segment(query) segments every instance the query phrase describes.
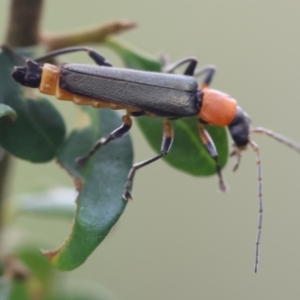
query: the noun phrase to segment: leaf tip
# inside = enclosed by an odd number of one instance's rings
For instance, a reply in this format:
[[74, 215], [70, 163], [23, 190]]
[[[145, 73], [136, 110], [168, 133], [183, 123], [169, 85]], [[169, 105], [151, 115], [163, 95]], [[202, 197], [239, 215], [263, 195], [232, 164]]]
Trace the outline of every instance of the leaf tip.
[[54, 250], [46, 250], [40, 249], [40, 253], [46, 257], [51, 265], [56, 268], [62, 270], [67, 270], [70, 268], [64, 268], [64, 266], [61, 262], [61, 254], [60, 256], [63, 246], [59, 248]]
[[47, 257], [47, 258], [50, 262], [52, 265], [57, 260], [59, 249], [53, 250], [46, 250], [40, 249], [41, 254], [42, 254]]

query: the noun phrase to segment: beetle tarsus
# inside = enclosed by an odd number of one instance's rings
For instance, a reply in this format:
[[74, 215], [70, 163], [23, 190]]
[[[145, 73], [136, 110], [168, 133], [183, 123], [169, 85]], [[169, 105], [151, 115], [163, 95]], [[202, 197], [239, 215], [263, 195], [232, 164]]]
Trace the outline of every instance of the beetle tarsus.
[[129, 189], [125, 188], [123, 195], [123, 199], [127, 201], [129, 200], [133, 200], [132, 194], [131, 193]]
[[133, 198], [131, 192], [133, 180], [135, 173], [136, 169], [135, 171], [134, 166], [130, 171], [127, 178], [127, 182], [126, 182], [124, 191], [123, 196], [124, 199], [128, 201], [129, 200], [133, 200]]
[[133, 181], [134, 176], [136, 172], [136, 165], [134, 165], [131, 169], [128, 175], [124, 190], [123, 197], [126, 200], [133, 200], [133, 198], [131, 192]]
[[76, 166], [79, 168], [83, 168], [86, 164], [89, 158], [89, 156], [81, 156], [83, 157], [79, 157], [75, 159]]
[[219, 190], [224, 193], [226, 193], [228, 189], [226, 184], [222, 179], [219, 183]]

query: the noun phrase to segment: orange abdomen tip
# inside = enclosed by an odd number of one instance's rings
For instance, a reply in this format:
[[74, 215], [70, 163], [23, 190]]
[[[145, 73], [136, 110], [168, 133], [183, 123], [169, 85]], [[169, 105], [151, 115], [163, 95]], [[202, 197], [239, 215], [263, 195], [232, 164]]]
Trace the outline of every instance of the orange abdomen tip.
[[45, 63], [43, 67], [43, 71], [41, 81], [39, 88], [40, 92], [46, 94], [50, 95], [54, 95], [57, 99], [62, 100], [73, 100], [73, 94], [60, 88], [59, 86], [60, 72], [60, 68], [54, 65], [49, 64]]
[[207, 88], [205, 88], [201, 91], [203, 92], [202, 105], [200, 110], [199, 117], [210, 124], [221, 126], [228, 126], [233, 120], [236, 114], [237, 104], [236, 100], [232, 98], [228, 95], [219, 91]]
[[46, 94], [51, 95], [55, 95], [56, 88], [58, 80], [60, 76], [60, 72], [58, 67], [50, 64], [45, 63], [43, 67], [43, 71], [41, 81], [39, 88], [40, 92]]

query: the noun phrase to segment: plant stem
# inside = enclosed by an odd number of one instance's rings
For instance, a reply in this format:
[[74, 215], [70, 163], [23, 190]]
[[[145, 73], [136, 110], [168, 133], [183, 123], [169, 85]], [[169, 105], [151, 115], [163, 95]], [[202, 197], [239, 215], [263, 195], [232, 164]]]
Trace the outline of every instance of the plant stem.
[[[22, 47], [36, 45], [39, 41], [39, 27], [43, 4], [43, 0], [11, 0], [10, 13], [7, 32], [5, 42], [5, 44], [11, 47]], [[11, 157], [6, 153], [2, 153], [0, 161], [0, 235], [3, 226], [4, 218], [4, 202], [8, 185], [8, 173], [11, 169]], [[4, 151], [0, 146], [0, 152]], [[2, 244], [0, 240], [0, 245]]]
[[11, 47], [22, 47], [31, 46], [37, 44], [39, 40], [39, 27], [43, 5], [43, 0], [11, 0], [10, 14], [8, 28], [5, 43]]
[[[0, 229], [2, 228], [3, 222], [3, 216], [4, 212], [3, 207], [4, 200], [6, 197], [7, 188], [8, 182], [8, 171], [10, 170], [11, 162], [9, 155], [0, 147], [1, 156], [0, 167]], [[0, 244], [1, 246], [1, 242], [0, 240]]]

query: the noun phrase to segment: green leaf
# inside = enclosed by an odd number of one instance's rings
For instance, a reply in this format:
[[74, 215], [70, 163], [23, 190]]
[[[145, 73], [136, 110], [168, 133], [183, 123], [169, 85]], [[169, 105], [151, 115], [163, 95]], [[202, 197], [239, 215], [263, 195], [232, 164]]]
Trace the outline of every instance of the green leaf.
[[76, 207], [74, 199], [77, 193], [73, 189], [69, 188], [58, 188], [33, 193], [25, 194], [18, 196], [17, 200], [19, 201], [20, 205], [18, 209], [19, 213], [31, 214], [35, 216], [62, 218], [65, 219], [73, 219]]
[[[24, 280], [23, 282], [26, 286], [27, 292], [32, 295], [43, 292], [44, 293], [50, 293], [53, 288], [53, 284], [55, 277], [57, 273], [49, 264], [47, 260], [40, 252], [35, 246], [22, 245], [22, 246], [15, 250], [14, 252], [18, 257], [30, 271], [30, 277]], [[13, 293], [15, 289], [15, 293], [18, 294], [17, 292], [21, 287], [21, 283], [17, 285], [14, 282]], [[21, 298], [16, 298], [17, 299], [23, 299]]]
[[[215, 162], [210, 156], [200, 139], [198, 129], [198, 121], [196, 117], [190, 118], [184, 118], [172, 121], [175, 133], [173, 146], [169, 154], [163, 157], [170, 165], [180, 170], [196, 176], [206, 176], [216, 174]], [[136, 69], [161, 72], [161, 66], [159, 62], [148, 55], [143, 53], [135, 48], [115, 39], [109, 39], [104, 43], [109, 47], [118, 53], [122, 59], [126, 67]], [[162, 138], [162, 119], [158, 118], [138, 117], [137, 122], [146, 139], [155, 152], [160, 153]], [[207, 129], [216, 145], [218, 152], [221, 167], [224, 167], [228, 158], [228, 147], [227, 136], [225, 128], [216, 126], [207, 126]]]
[[4, 104], [0, 104], [0, 118], [7, 117], [11, 118], [10, 119], [10, 120], [15, 121], [16, 117], [17, 119], [17, 115], [15, 111], [16, 110], [14, 110], [9, 106]]
[[143, 70], [161, 72], [161, 64], [152, 56], [131, 45], [128, 44], [123, 41], [121, 42], [114, 38], [107, 38], [103, 44], [116, 52], [122, 59], [124, 63], [127, 68]]
[[[14, 250], [12, 254], [7, 255], [2, 257], [5, 267], [4, 276], [0, 277], [0, 299], [4, 299], [17, 300], [22, 299], [26, 300], [35, 299], [36, 295], [42, 295], [50, 292], [50, 283], [52, 283], [54, 271], [55, 271], [49, 264], [46, 258], [35, 248], [34, 250], [32, 246], [22, 246]], [[5, 288], [9, 295], [8, 299], [3, 297], [3, 291], [5, 291]]]
[[[52, 267], [44, 256], [33, 246], [22, 245], [22, 246], [14, 250], [13, 255], [9, 255], [10, 265], [6, 259], [6, 265], [9, 269], [7, 273], [13, 276], [0, 277], [0, 300], [30, 300], [34, 299], [55, 300], [111, 300], [115, 299], [109, 291], [101, 285], [85, 280], [80, 279], [73, 283], [74, 289], [68, 290], [64, 284], [64, 278], [63, 273], [59, 272]], [[17, 270], [19, 271], [23, 270], [23, 276], [13, 275], [12, 272]]]
[[[10, 153], [20, 158], [34, 162], [45, 162], [54, 158], [57, 154], [57, 152], [63, 141], [66, 132], [64, 121], [53, 105], [47, 99], [36, 97], [34, 98], [25, 96], [25, 89], [19, 84], [12, 79], [11, 74], [13, 67], [20, 64], [19, 60], [3, 52], [0, 55], [0, 103], [7, 105], [13, 109], [18, 116], [15, 122], [8, 118], [0, 118], [0, 143], [3, 148]], [[26, 91], [32, 95], [33, 91], [31, 88]]]
[[90, 107], [86, 107], [83, 116], [85, 127], [81, 129], [75, 130], [71, 133], [58, 157], [59, 163], [65, 167], [70, 174], [76, 178], [77, 186], [81, 187], [80, 193], [76, 201], [77, 207], [73, 228], [71, 233], [67, 240], [58, 250], [52, 251], [45, 251], [52, 265], [62, 270], [70, 270], [75, 268], [82, 264], [98, 245], [102, 242], [123, 212], [127, 203], [122, 197], [124, 187], [128, 173], [132, 165], [133, 154], [130, 137], [127, 135], [106, 145], [91, 158], [83, 169], [77, 169], [74, 161], [76, 157], [81, 156], [87, 153], [98, 138], [107, 136], [110, 132], [119, 127], [121, 123], [121, 119], [118, 113], [110, 110], [97, 110]]
[[14, 281], [12, 285], [12, 287], [10, 295], [9, 300], [20, 300], [18, 299], [27, 300], [31, 300], [32, 298], [29, 291], [28, 282], [26, 281]]

